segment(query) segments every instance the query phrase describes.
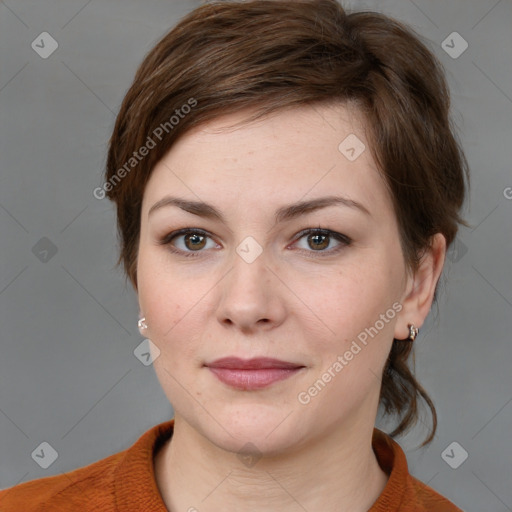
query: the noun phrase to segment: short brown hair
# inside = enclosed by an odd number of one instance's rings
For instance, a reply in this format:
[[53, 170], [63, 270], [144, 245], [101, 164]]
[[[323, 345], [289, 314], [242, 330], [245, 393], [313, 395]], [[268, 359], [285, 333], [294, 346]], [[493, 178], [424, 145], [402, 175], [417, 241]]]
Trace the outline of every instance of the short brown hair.
[[[391, 193], [406, 263], [412, 270], [416, 269], [423, 251], [430, 246], [433, 234], [442, 233], [449, 247], [457, 234], [458, 224], [469, 225], [459, 215], [469, 184], [469, 167], [449, 120], [450, 97], [442, 66], [416, 33], [398, 21], [377, 12], [347, 12], [334, 0], [256, 0], [243, 2], [212, 2], [193, 10], [152, 49], [141, 64], [121, 106], [110, 141], [106, 170], [106, 195], [116, 203], [121, 249], [119, 260], [135, 288], [141, 205], [145, 185], [154, 167], [181, 135], [195, 126], [223, 115], [251, 108], [254, 113], [245, 123], [270, 113], [295, 106], [319, 104], [355, 103], [364, 117], [371, 152]], [[422, 397], [431, 409], [433, 426], [423, 446], [433, 439], [437, 424], [435, 406], [406, 363], [413, 344], [395, 339], [383, 374], [380, 401], [386, 414], [397, 413], [402, 419], [390, 435], [395, 436], [408, 430], [418, 419], [417, 398]], [[143, 159], [137, 152], [144, 145], [146, 149]]]

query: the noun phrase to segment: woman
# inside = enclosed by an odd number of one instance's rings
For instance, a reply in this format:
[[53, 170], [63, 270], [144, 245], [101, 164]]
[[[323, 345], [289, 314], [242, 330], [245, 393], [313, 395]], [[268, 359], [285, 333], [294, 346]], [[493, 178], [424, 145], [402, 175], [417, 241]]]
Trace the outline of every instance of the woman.
[[[432, 409], [433, 427], [424, 445], [432, 440], [436, 426], [435, 406], [406, 365], [413, 343], [431, 307], [446, 254], [460, 224], [467, 225], [459, 214], [468, 187], [467, 162], [450, 128], [448, 91], [440, 64], [411, 31], [396, 21], [377, 13], [346, 13], [335, 0], [216, 2], [198, 8], [182, 20], [145, 58], [123, 103], [110, 141], [105, 184], [94, 192], [115, 201], [121, 242], [121, 260], [138, 296], [141, 313], [139, 329], [148, 342], [157, 376], [175, 411], [174, 418], [147, 431], [130, 449], [69, 473], [28, 482], [0, 492], [0, 510], [211, 511], [223, 510], [336, 511], [459, 511], [456, 506], [408, 474], [404, 452], [391, 437], [405, 432], [415, 423], [420, 398]], [[389, 436], [374, 427], [379, 405], [399, 423]]]

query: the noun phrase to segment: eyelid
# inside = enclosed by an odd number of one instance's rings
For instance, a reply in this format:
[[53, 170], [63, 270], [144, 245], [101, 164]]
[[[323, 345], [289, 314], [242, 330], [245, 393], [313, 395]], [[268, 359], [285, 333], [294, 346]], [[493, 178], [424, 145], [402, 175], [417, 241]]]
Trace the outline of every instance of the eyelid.
[[[313, 228], [306, 228], [301, 231], [295, 235], [295, 239], [294, 243], [302, 238], [306, 235], [311, 234], [315, 234], [326, 235], [338, 240], [339, 241], [348, 245], [352, 243], [353, 240], [348, 236], [333, 230], [326, 228], [318, 227]], [[328, 251], [311, 251], [314, 252], [330, 252]]]
[[170, 244], [171, 241], [178, 236], [190, 233], [198, 234], [213, 239], [212, 235], [208, 232], [202, 229], [198, 228], [193, 228], [182, 228], [171, 232], [167, 234], [157, 241], [159, 245], [165, 245]]

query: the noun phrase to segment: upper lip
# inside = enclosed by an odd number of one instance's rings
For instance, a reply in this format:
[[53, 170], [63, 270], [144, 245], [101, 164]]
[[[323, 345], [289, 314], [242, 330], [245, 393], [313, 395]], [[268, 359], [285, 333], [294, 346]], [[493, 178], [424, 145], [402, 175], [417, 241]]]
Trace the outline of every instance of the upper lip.
[[281, 368], [286, 369], [303, 367], [303, 365], [293, 363], [271, 358], [258, 358], [248, 359], [248, 360], [235, 357], [225, 357], [206, 364], [207, 367], [234, 369], [253, 369], [276, 368]]

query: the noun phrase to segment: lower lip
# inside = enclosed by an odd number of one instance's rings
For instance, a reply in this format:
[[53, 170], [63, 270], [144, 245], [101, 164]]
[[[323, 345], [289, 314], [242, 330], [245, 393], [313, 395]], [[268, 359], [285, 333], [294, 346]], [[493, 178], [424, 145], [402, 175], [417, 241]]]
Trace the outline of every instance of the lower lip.
[[235, 388], [243, 390], [252, 390], [264, 388], [274, 383], [285, 379], [295, 374], [303, 368], [293, 368], [289, 369], [277, 368], [270, 368], [246, 370], [240, 369], [214, 368], [209, 366], [209, 370], [213, 372], [220, 381]]

